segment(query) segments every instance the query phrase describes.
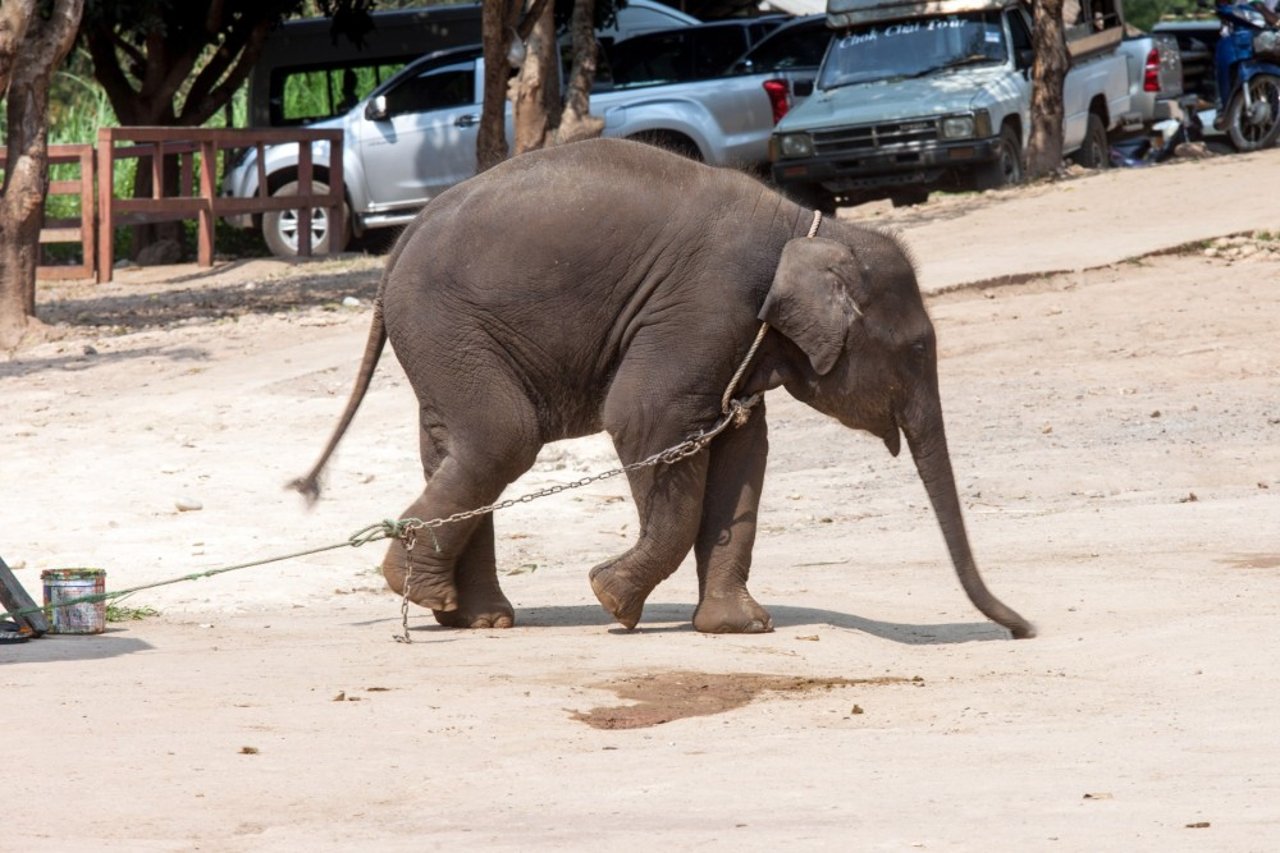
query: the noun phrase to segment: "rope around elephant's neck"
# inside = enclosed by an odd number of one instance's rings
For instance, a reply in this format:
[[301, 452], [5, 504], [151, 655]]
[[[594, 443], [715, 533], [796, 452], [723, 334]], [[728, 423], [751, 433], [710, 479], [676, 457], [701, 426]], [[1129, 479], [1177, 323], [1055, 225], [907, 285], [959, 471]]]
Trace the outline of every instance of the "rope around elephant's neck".
[[[755, 338], [747, 353], [731, 378], [722, 397], [721, 413], [728, 416], [731, 406], [731, 397], [753, 359], [769, 328], [768, 322], [762, 322]], [[807, 240], [815, 237], [820, 226], [822, 218], [821, 211], [815, 210], [810, 227], [806, 235]], [[740, 425], [745, 421], [750, 409], [758, 400], [759, 395], [755, 395], [739, 414], [740, 419], [736, 425]]]
[[806, 236], [809, 240], [815, 237], [819, 229], [822, 218], [822, 214], [820, 210], [815, 210], [811, 226]]

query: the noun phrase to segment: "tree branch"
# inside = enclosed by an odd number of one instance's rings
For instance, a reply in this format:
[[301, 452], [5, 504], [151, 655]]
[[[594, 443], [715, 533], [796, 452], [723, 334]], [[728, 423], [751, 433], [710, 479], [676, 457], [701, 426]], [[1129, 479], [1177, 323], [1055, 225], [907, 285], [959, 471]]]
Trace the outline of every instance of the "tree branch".
[[188, 93], [180, 118], [180, 123], [189, 126], [197, 126], [208, 120], [234, 93], [248, 77], [256, 63], [271, 27], [270, 21], [259, 21], [242, 37], [242, 46], [235, 52], [228, 47], [231, 41], [230, 35], [215, 56], [199, 74]]
[[[533, 3], [521, 21], [517, 31], [517, 35], [522, 42], [527, 41], [549, 1], [550, 0], [533, 0]], [[516, 3], [514, 6], [518, 12], [520, 4]]]
[[86, 30], [86, 42], [94, 67], [94, 76], [106, 92], [118, 119], [124, 124], [135, 124], [134, 113], [136, 92], [120, 65], [116, 45], [117, 40], [109, 24], [95, 20]]

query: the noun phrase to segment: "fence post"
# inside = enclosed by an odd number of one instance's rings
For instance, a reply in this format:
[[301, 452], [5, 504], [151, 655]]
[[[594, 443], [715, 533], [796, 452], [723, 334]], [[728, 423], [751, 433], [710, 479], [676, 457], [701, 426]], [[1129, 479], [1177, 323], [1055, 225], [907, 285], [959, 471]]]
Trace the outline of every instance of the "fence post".
[[93, 184], [95, 160], [95, 150], [88, 145], [80, 152], [81, 188], [81, 214], [83, 273], [86, 278], [95, 278], [95, 255], [97, 246], [95, 226], [96, 219], [94, 209], [94, 188]]
[[341, 137], [330, 142], [329, 155], [329, 185], [331, 198], [335, 200], [329, 208], [329, 252], [333, 253], [346, 233], [344, 168], [343, 151], [343, 141]]
[[114, 233], [113, 216], [114, 140], [111, 128], [101, 128], [98, 134], [97, 157], [98, 203], [97, 207], [98, 227], [98, 282], [109, 283], [113, 276]]
[[200, 195], [204, 203], [199, 209], [198, 218], [198, 264], [207, 267], [212, 266], [215, 237], [215, 223], [213, 199], [216, 193], [217, 145], [213, 139], [199, 142], [200, 160]]
[[[312, 184], [313, 177], [312, 144], [311, 140], [299, 141], [298, 194], [304, 197], [310, 196], [313, 191]], [[311, 204], [305, 204], [297, 210], [298, 230], [297, 234], [298, 252], [299, 257], [310, 257], [312, 253], [311, 236]]]

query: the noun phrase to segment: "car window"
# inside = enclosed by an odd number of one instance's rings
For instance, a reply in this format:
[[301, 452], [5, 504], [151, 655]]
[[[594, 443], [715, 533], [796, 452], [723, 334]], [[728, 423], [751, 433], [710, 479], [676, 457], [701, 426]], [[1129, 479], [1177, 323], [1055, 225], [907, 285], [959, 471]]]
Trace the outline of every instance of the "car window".
[[626, 40], [615, 45], [610, 60], [614, 85], [618, 87], [644, 86], [676, 82], [687, 79], [692, 69], [688, 60], [687, 35], [679, 32], [669, 32]]
[[[610, 67], [613, 87], [634, 87], [685, 82], [713, 78], [726, 73], [731, 65], [749, 46], [750, 32], [747, 26], [733, 24], [721, 26], [692, 27], [679, 30], [648, 34], [619, 42], [611, 47], [606, 64]], [[759, 29], [771, 29], [773, 24], [765, 23]]]
[[429, 70], [407, 79], [385, 93], [388, 115], [394, 115], [474, 104], [475, 98], [475, 77], [474, 62], [467, 63]]
[[280, 99], [271, 104], [272, 124], [296, 124], [326, 119], [343, 114], [403, 67], [404, 63], [353, 65], [340, 68], [284, 68], [273, 73], [272, 90], [281, 93]]
[[751, 62], [750, 72], [768, 72], [799, 68], [816, 68], [820, 65], [831, 36], [831, 32], [823, 21], [813, 26], [788, 28], [775, 34], [760, 44], [744, 57]]
[[925, 18], [908, 26], [896, 22], [864, 24], [845, 30], [835, 38], [822, 68], [818, 85], [825, 90], [851, 85], [903, 78], [922, 77], [974, 64], [986, 64], [1006, 61], [1005, 35], [999, 13], [979, 12]]
[[734, 26], [694, 32], [693, 41], [693, 79], [706, 79], [724, 74], [730, 66], [748, 47], [746, 28]]
[[1007, 17], [1010, 29], [1012, 45], [1016, 57], [1026, 51], [1033, 50], [1032, 34], [1027, 27], [1025, 19], [1023, 15], [1011, 12]]

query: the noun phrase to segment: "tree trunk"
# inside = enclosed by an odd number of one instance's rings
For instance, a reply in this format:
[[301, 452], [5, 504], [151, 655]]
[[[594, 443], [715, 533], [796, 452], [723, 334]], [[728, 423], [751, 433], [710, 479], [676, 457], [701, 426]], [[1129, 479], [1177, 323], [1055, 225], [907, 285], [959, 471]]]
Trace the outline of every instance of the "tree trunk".
[[604, 126], [603, 119], [590, 115], [589, 94], [595, 79], [597, 67], [597, 45], [593, 24], [595, 0], [576, 0], [570, 24], [573, 49], [573, 64], [559, 125], [556, 131], [555, 143], [560, 144], [600, 136]]
[[[515, 39], [521, 42], [529, 39], [536, 23], [541, 20], [547, 7], [554, 5], [547, 0], [531, 0], [527, 14], [521, 21], [521, 14], [525, 7], [525, 0], [484, 0], [482, 15], [482, 38], [485, 68], [483, 100], [481, 118], [477, 139], [477, 172], [482, 172], [507, 158], [509, 150], [506, 138], [506, 106], [512, 67], [507, 55]], [[554, 76], [557, 101], [559, 71], [554, 59], [552, 65], [541, 67], [541, 76], [544, 80]], [[550, 37], [554, 51], [554, 26], [552, 22]]]
[[505, 114], [507, 98], [507, 84], [511, 70], [507, 56], [511, 43], [512, 32], [522, 5], [521, 0], [484, 0], [482, 14], [482, 38], [485, 67], [482, 111], [477, 140], [477, 172], [482, 172], [506, 159], [509, 151], [505, 131]]
[[[0, 205], [0, 350], [15, 349], [35, 320], [35, 276], [39, 252], [39, 237], [47, 188], [48, 94], [52, 74], [73, 45], [85, 0], [56, 0], [48, 18], [33, 14], [14, 55], [22, 60], [11, 65], [7, 91], [8, 159]], [[22, 3], [34, 8], [35, 0], [6, 0], [5, 4]]]
[[1055, 172], [1062, 166], [1063, 152], [1063, 123], [1064, 119], [1063, 88], [1068, 63], [1063, 24], [1063, 0], [1034, 0], [1033, 45], [1035, 56], [1032, 72], [1031, 126], [1027, 154], [1027, 176], [1032, 179], [1043, 177]]
[[554, 19], [554, 3], [547, 2], [544, 6], [530, 33], [526, 46], [526, 53], [519, 73], [514, 80], [514, 149], [516, 154], [541, 148], [550, 142], [559, 123], [561, 110], [559, 62]]

